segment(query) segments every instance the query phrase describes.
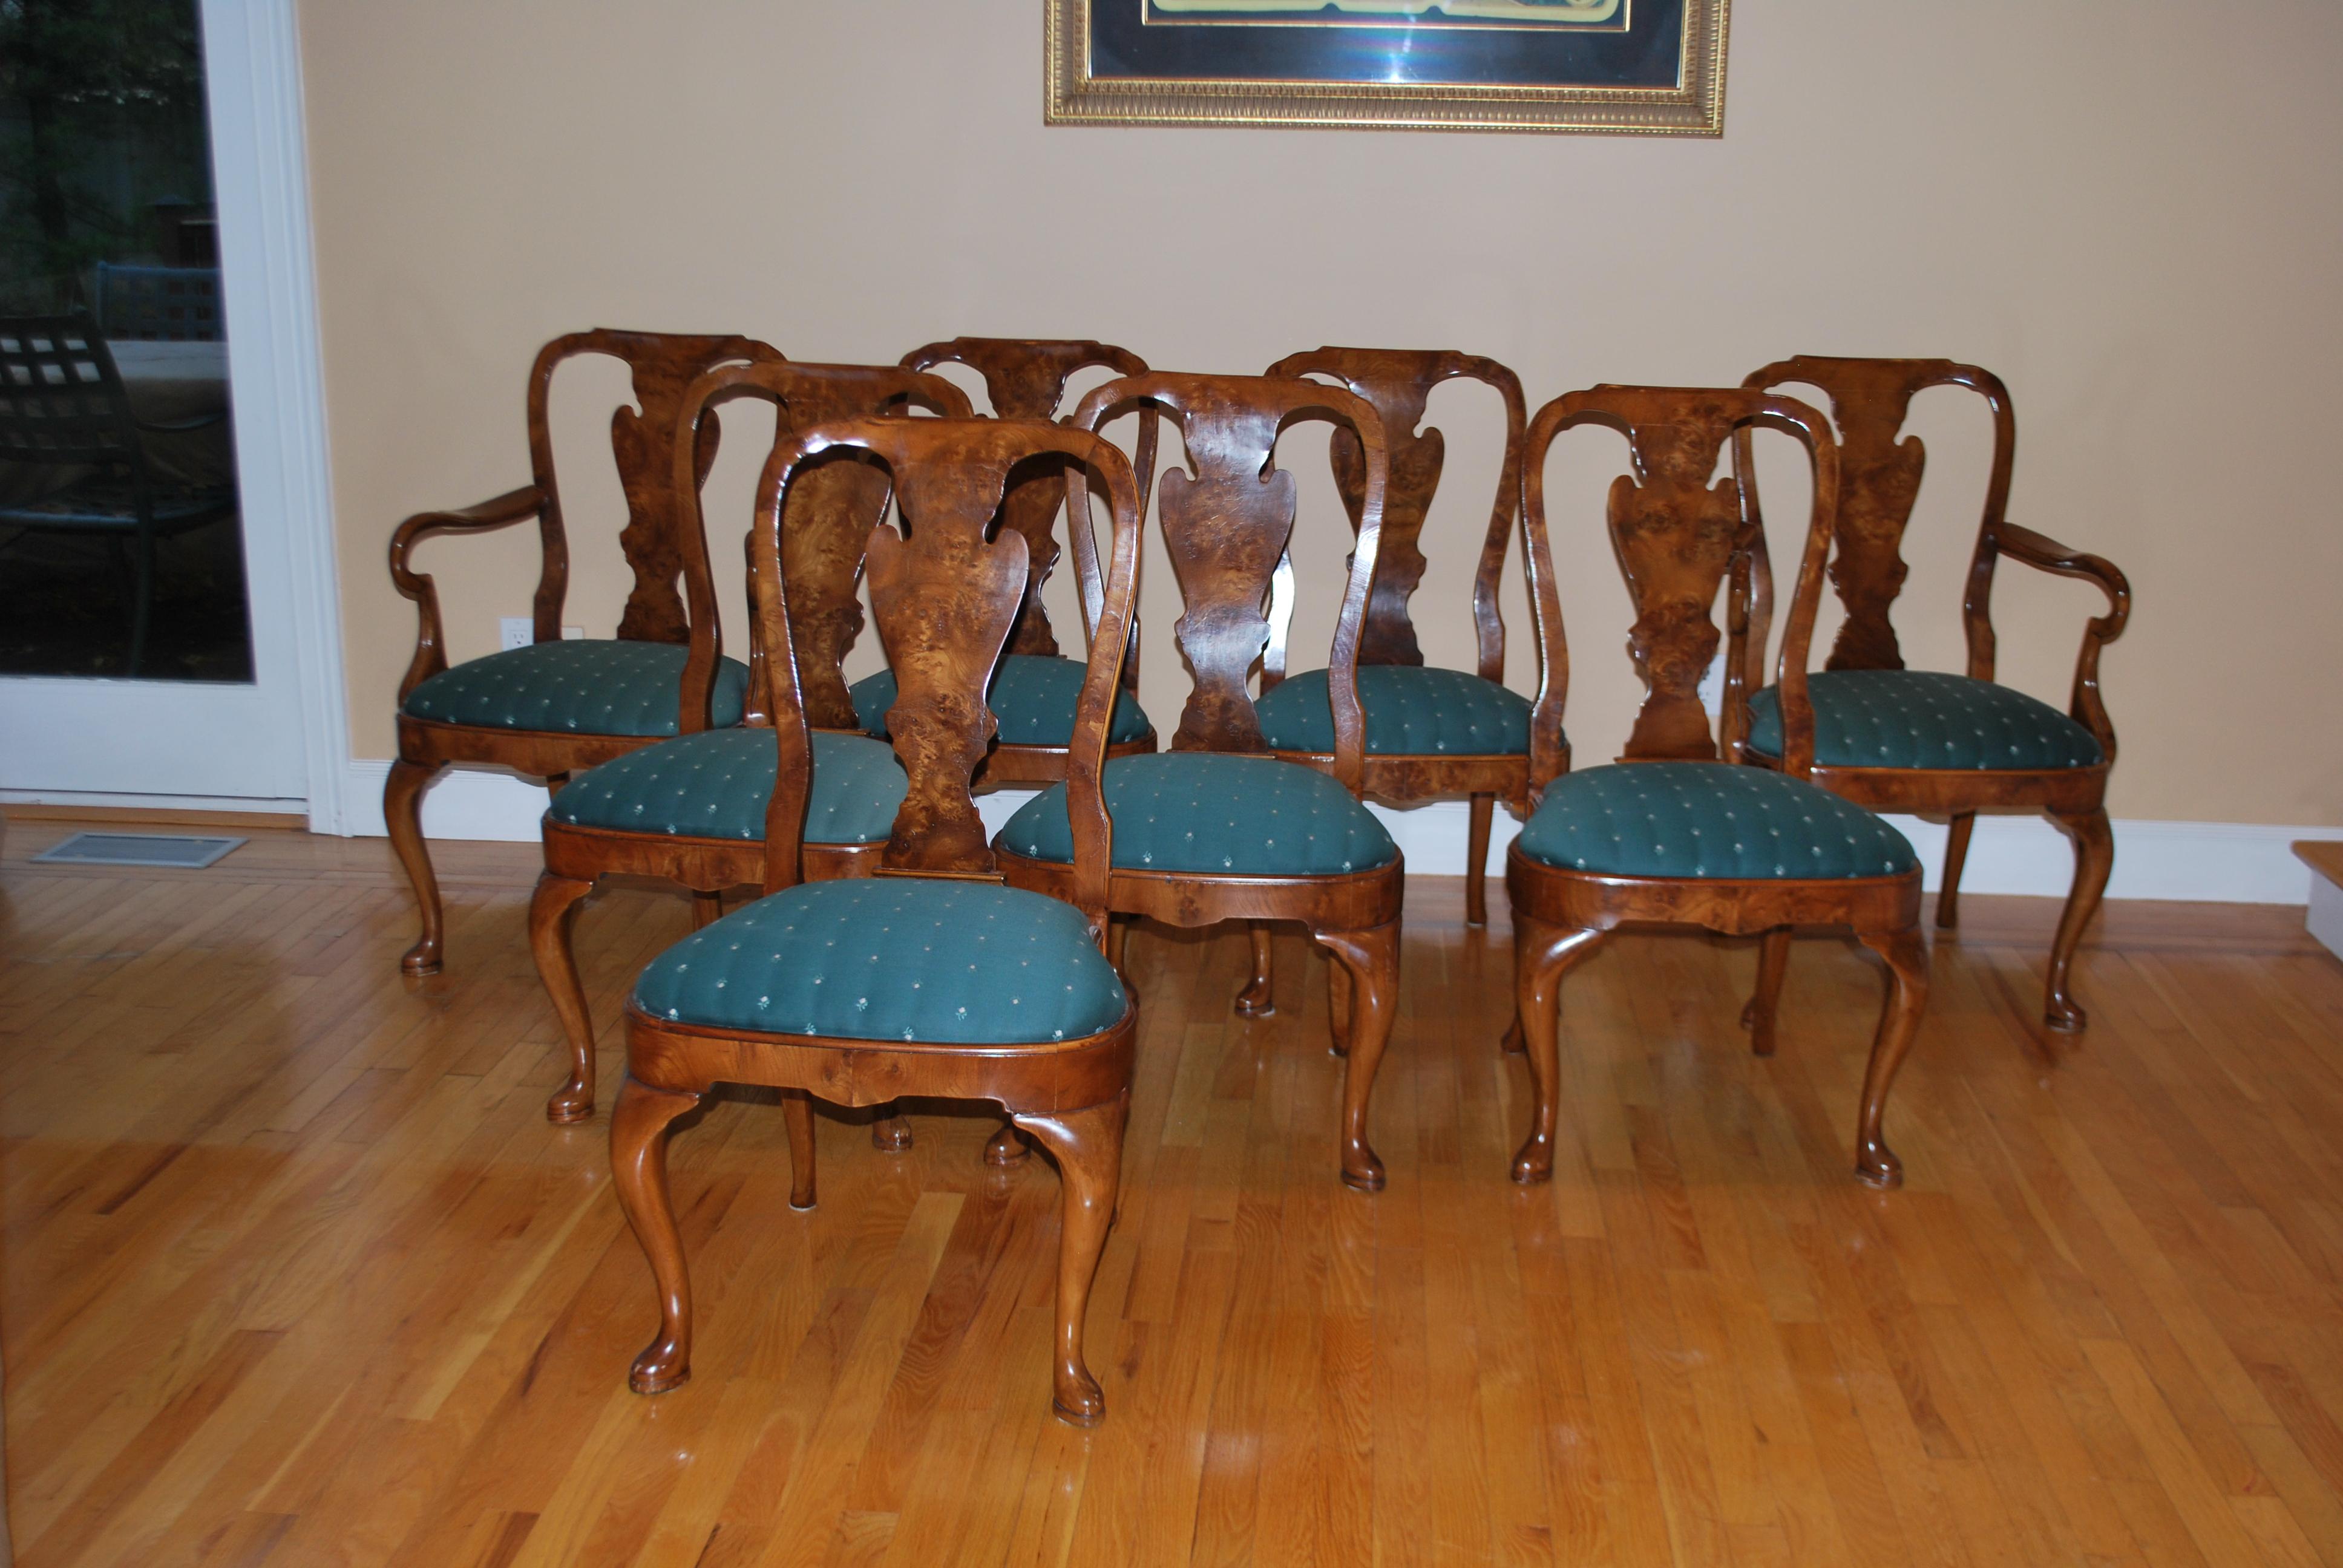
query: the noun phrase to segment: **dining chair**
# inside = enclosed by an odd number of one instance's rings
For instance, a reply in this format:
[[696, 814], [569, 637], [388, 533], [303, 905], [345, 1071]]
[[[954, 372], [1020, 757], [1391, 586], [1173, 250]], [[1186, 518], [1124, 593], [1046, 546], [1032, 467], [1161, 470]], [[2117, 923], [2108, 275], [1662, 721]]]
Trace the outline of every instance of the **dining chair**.
[[[1190, 467], [1168, 470], [1155, 494], [1155, 516], [1180, 584], [1184, 613], [1172, 630], [1194, 679], [1169, 752], [1121, 757], [1106, 765], [1104, 792], [1117, 824], [1105, 896], [1109, 911], [1198, 928], [1233, 920], [1299, 922], [1334, 959], [1334, 1026], [1336, 1052], [1346, 1054], [1339, 1165], [1346, 1184], [1373, 1191], [1386, 1180], [1367, 1132], [1370, 1091], [1393, 1026], [1398, 982], [1403, 865], [1396, 844], [1358, 798], [1364, 773], [1364, 726], [1356, 681], [1357, 649], [1376, 562], [1388, 467], [1381, 423], [1371, 405], [1348, 391], [1308, 379], [1153, 373], [1112, 380], [1084, 397], [1071, 423], [1095, 432], [1115, 418], [1152, 406], [1182, 434]], [[1324, 771], [1271, 757], [1247, 681], [1270, 641], [1266, 596], [1293, 530], [1295, 477], [1272, 466], [1282, 431], [1306, 419], [1350, 428], [1359, 445], [1364, 472], [1360, 528], [1327, 667], [1333, 760]], [[1079, 884], [1078, 844], [1066, 834], [1064, 792], [1051, 788], [1018, 810], [994, 841], [1010, 885], [1064, 895]], [[1077, 517], [1069, 528], [1079, 558], [1087, 524]], [[1079, 489], [1069, 495], [1077, 512], [1089, 504]]]
[[[979, 774], [986, 788], [1044, 785], [1062, 777], [1075, 706], [1083, 679], [1083, 661], [1062, 657], [1041, 593], [1063, 552], [1053, 530], [1063, 509], [1064, 475], [1046, 464], [1032, 473], [1013, 477], [1003, 499], [1001, 523], [1028, 540], [1029, 577], [1010, 641], [987, 698], [1001, 725], [999, 739]], [[901, 358], [905, 369], [926, 371], [949, 363], [965, 366], [981, 377], [995, 417], [1048, 420], [1056, 417], [1069, 380], [1084, 368], [1105, 367], [1121, 375], [1142, 373], [1146, 364], [1129, 350], [1094, 341], [964, 337], [924, 346]], [[1137, 700], [1138, 653], [1135, 629], [1110, 729], [1112, 756], [1156, 749], [1156, 730]], [[887, 668], [854, 685], [850, 699], [864, 732], [885, 739], [884, 715], [896, 698], [895, 675]], [[1152, 416], [1141, 420], [1133, 447], [1140, 472], [1152, 474], [1157, 432]], [[1099, 585], [1088, 582], [1082, 588], [1094, 598]]]
[[[1390, 446], [1390, 469], [1378, 562], [1360, 637], [1358, 687], [1365, 726], [1364, 794], [1400, 806], [1463, 796], [1470, 800], [1465, 891], [1467, 924], [1486, 923], [1485, 867], [1495, 802], [1527, 812], [1530, 701], [1504, 686], [1505, 635], [1497, 598], [1519, 498], [1519, 464], [1527, 411], [1515, 373], [1492, 359], [1460, 353], [1327, 347], [1289, 356], [1269, 367], [1271, 377], [1328, 377], [1375, 407]], [[1409, 608], [1428, 567], [1421, 535], [1445, 465], [1443, 433], [1423, 423], [1428, 399], [1437, 386], [1459, 378], [1482, 381], [1502, 395], [1506, 435], [1492, 507], [1473, 580], [1471, 609], [1478, 660], [1473, 672], [1427, 666]], [[1274, 755], [1323, 768], [1331, 766], [1332, 742], [1323, 670], [1284, 673], [1284, 625], [1274, 620], [1257, 705], [1263, 734]], [[1339, 426], [1331, 437], [1336, 484], [1355, 535], [1362, 518], [1365, 476], [1357, 440]]]
[[[451, 763], [497, 764], [545, 779], [556, 793], [570, 775], [662, 738], [740, 723], [747, 696], [747, 667], [721, 657], [718, 608], [702, 576], [679, 594], [687, 559], [705, 552], [704, 540], [684, 537], [683, 509], [672, 489], [670, 447], [684, 390], [700, 372], [725, 362], [779, 362], [779, 351], [749, 338], [594, 329], [559, 337], [539, 350], [528, 385], [527, 411], [533, 483], [469, 508], [412, 515], [395, 530], [388, 553], [393, 586], [418, 608], [417, 646], [398, 689], [397, 754], [385, 784], [384, 810], [389, 839], [417, 895], [422, 931], [400, 962], [411, 977], [438, 973], [443, 960], [443, 906], [420, 820], [421, 794], [433, 777]], [[628, 366], [637, 406], [614, 410], [611, 446], [629, 515], [618, 540], [635, 580], [613, 638], [563, 639], [562, 625], [569, 558], [547, 412], [554, 373], [567, 360], [588, 354], [611, 357]], [[542, 549], [530, 644], [448, 666], [435, 584], [410, 564], [416, 545], [435, 534], [480, 534], [535, 518]], [[703, 480], [716, 456], [719, 429], [713, 418], [699, 427], [696, 479]]]
[[110, 538], [127, 558], [131, 581], [129, 636], [124, 674], [141, 675], [151, 628], [156, 543], [236, 515], [235, 487], [175, 484], [156, 467], [144, 444], [147, 434], [178, 434], [221, 423], [225, 411], [178, 423], [138, 420], [106, 341], [87, 316], [0, 317], [0, 467], [30, 477], [29, 483], [0, 485], [0, 528]]
[[[1507, 887], [1514, 920], [1516, 1010], [1525, 1038], [1534, 1098], [1532, 1127], [1512, 1166], [1516, 1182], [1544, 1181], [1552, 1174], [1559, 1098], [1558, 1008], [1561, 978], [1631, 921], [1693, 925], [1730, 935], [1766, 933], [1760, 964], [1776, 960], [1795, 926], [1844, 926], [1885, 961], [1889, 980], [1863, 1088], [1855, 1140], [1856, 1175], [1875, 1187], [1898, 1185], [1902, 1168], [1881, 1131], [1886, 1096], [1922, 1018], [1929, 977], [1918, 922], [1922, 871], [1908, 842], [1887, 823], [1812, 782], [1815, 725], [1805, 672], [1841, 493], [1837, 449], [1826, 419], [1805, 403], [1754, 390], [1604, 386], [1566, 395], [1542, 407], [1529, 427], [1523, 468], [1526, 574], [1545, 673], [1532, 718], [1532, 816], [1508, 853]], [[1633, 468], [1609, 487], [1607, 531], [1636, 614], [1627, 646], [1647, 691], [1618, 763], [1561, 773], [1568, 664], [1547, 525], [1544, 469], [1556, 437], [1585, 424], [1625, 436]], [[1727, 759], [1745, 731], [1754, 560], [1760, 538], [1750, 478], [1753, 429], [1785, 431], [1805, 444], [1814, 480], [1811, 512], [1776, 676], [1786, 740], [1779, 771], [1733, 766]], [[1722, 586], [1728, 604], [1721, 739], [1711, 736], [1698, 688], [1721, 640], [1712, 615]], [[1771, 1012], [1756, 1020], [1755, 1050], [1774, 1052]], [[1730, 472], [1710, 485], [1729, 443]]]
[[[2009, 392], [1991, 371], [1946, 360], [1798, 357], [1765, 367], [1744, 383], [1754, 387], [1809, 385], [1828, 393], [1845, 476], [1831, 577], [1846, 613], [1824, 668], [1807, 679], [1815, 724], [1814, 781], [1874, 810], [1947, 814], [1950, 822], [1935, 921], [1941, 930], [1956, 926], [1958, 884], [1978, 811], [2043, 812], [2072, 840], [2076, 866], [2045, 974], [2045, 1023], [2055, 1031], [2080, 1031], [2087, 1016], [2071, 993], [2072, 960], [2110, 876], [2115, 847], [2104, 800], [2117, 742], [2099, 689], [2100, 654], [2123, 631], [2131, 608], [2128, 579], [2110, 562], [2061, 544], [2006, 518], [2016, 434]], [[1921, 484], [1926, 452], [1918, 436], [1899, 437], [1914, 395], [1936, 386], [1964, 386], [1984, 397], [1993, 419], [1994, 443], [1984, 508], [1963, 598], [1967, 661], [1965, 674], [1906, 669], [1890, 613], [1908, 573], [1900, 548]], [[2091, 581], [2107, 597], [2108, 613], [2087, 621], [2066, 712], [1995, 680], [1996, 635], [1990, 616], [1996, 565], [2003, 556], [2052, 574]], [[1782, 766], [1781, 715], [1775, 692], [1755, 691], [1742, 759], [1772, 769]], [[1777, 989], [1786, 962], [1783, 953], [1761, 970]]]
[[[765, 808], [773, 792], [776, 761], [769, 665], [753, 617], [749, 623], [750, 694], [744, 724], [663, 739], [576, 775], [553, 799], [542, 821], [544, 864], [528, 917], [532, 952], [570, 1048], [570, 1074], [547, 1104], [548, 1121], [571, 1123], [591, 1116], [596, 1092], [595, 1032], [571, 943], [576, 908], [607, 874], [654, 877], [692, 889], [695, 930], [719, 914], [723, 892], [765, 880]], [[871, 530], [882, 520], [892, 489], [887, 470], [877, 463], [830, 462], [805, 472], [792, 488], [781, 524], [780, 558], [800, 707], [813, 733], [810, 801], [802, 839], [800, 871], [809, 881], [870, 874], [904, 795], [905, 779], [887, 744], [846, 727], [822, 727], [819, 702], [846, 703], [839, 661], [861, 625], [857, 589]], [[754, 397], [776, 406], [775, 446], [816, 423], [923, 409], [945, 417], [969, 417], [966, 396], [943, 378], [894, 367], [769, 361], [724, 364], [695, 379], [679, 402], [675, 449], [692, 458], [700, 427], [721, 403]], [[686, 541], [705, 538], [697, 485], [689, 470], [678, 474]], [[882, 1148], [908, 1148], [908, 1129], [883, 1117], [876, 1129]], [[687, 551], [686, 577], [709, 571], [705, 551]]]
[[[611, 1119], [611, 1156], [617, 1193], [654, 1271], [661, 1312], [658, 1335], [632, 1365], [630, 1386], [647, 1394], [675, 1387], [689, 1374], [693, 1304], [666, 1165], [669, 1128], [720, 1081], [780, 1088], [791, 1150], [791, 1206], [816, 1201], [813, 1099], [865, 1106], [909, 1094], [992, 1101], [1057, 1158], [1062, 1191], [1055, 1307], [1054, 1408], [1066, 1421], [1089, 1425], [1103, 1415], [1103, 1395], [1082, 1354], [1087, 1298], [1115, 1204], [1136, 1038], [1134, 1006], [1102, 952], [1111, 824], [1100, 781], [1131, 608], [1140, 542], [1137, 482], [1120, 451], [1094, 435], [1036, 420], [859, 418], [816, 425], [776, 449], [760, 477], [752, 540], [752, 588], [771, 689], [778, 767], [766, 815], [765, 896], [681, 940], [642, 971], [628, 1009], [628, 1071]], [[799, 859], [817, 764], [795, 678], [781, 562], [783, 498], [815, 467], [865, 455], [890, 469], [907, 528], [875, 528], [868, 551], [871, 608], [901, 685], [886, 718], [908, 788], [871, 877], [805, 882]], [[990, 527], [1014, 467], [1036, 460], [1079, 463], [1104, 487], [1112, 512], [1110, 559], [1058, 810], [1076, 848], [1061, 900], [1004, 884], [970, 789], [997, 725], [984, 697], [1029, 578], [1025, 536]]]

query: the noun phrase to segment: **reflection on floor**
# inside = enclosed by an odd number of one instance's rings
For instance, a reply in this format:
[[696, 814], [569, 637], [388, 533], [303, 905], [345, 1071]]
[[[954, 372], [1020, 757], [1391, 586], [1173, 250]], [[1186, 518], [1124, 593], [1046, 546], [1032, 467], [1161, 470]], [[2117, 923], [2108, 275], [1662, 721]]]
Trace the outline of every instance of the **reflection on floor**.
[[[447, 974], [412, 985], [396, 975], [413, 915], [383, 844], [266, 832], [207, 872], [54, 869], [23, 863], [72, 824], [16, 820], [0, 877], [0, 1285], [12, 1520], [27, 1565], [896, 1563], [2214, 1563], [2343, 1562], [2343, 971], [2303, 934], [2299, 910], [2112, 903], [2077, 963], [2090, 1033], [2046, 1043], [2031, 1028], [2055, 903], [1970, 898], [1960, 938], [1936, 941], [1934, 1005], [1889, 1114], [1910, 1185], [1883, 1197], [1852, 1181], [1847, 1138], [1881, 980], [1861, 950], [1825, 937], [1798, 945], [1776, 1060], [1754, 1060], [1735, 1023], [1755, 950], [1691, 934], [1623, 938], [1565, 987], [1566, 1139], [1553, 1187], [1518, 1191], [1503, 1174], [1526, 1114], [1523, 1069], [1494, 1049], [1507, 1010], [1508, 939], [1463, 929], [1455, 883], [1411, 887], [1403, 1011], [1374, 1111], [1390, 1189], [1367, 1199], [1335, 1181], [1338, 1064], [1324, 1052], [1323, 963], [1282, 940], [1276, 1018], [1233, 1019], [1245, 940], [1141, 930], [1129, 950], [1146, 1001], [1123, 1202], [1090, 1321], [1109, 1417], [1087, 1435], [1049, 1419], [1047, 1362], [1056, 1181], [1039, 1159], [1003, 1177], [979, 1161], [989, 1118], [920, 1107], [910, 1154], [881, 1155], [850, 1118], [820, 1121], [821, 1206], [790, 1213], [780, 1114], [744, 1095], [678, 1136], [675, 1171], [700, 1313], [695, 1381], [654, 1401], [627, 1392], [625, 1369], [656, 1321], [649, 1277], [610, 1195], [602, 1122], [554, 1130], [539, 1115], [562, 1055], [522, 937], [534, 846], [439, 846], [450, 915]], [[578, 942], [608, 1048], [632, 970], [688, 927], [679, 895], [614, 886], [585, 909]]]
[[[121, 676], [129, 648], [132, 576], [122, 550], [108, 538], [51, 533], [20, 533], [0, 525], [0, 675], [61, 676]], [[157, 544], [155, 596], [143, 678], [247, 683], [253, 677], [240, 526], [233, 515], [217, 523]]]

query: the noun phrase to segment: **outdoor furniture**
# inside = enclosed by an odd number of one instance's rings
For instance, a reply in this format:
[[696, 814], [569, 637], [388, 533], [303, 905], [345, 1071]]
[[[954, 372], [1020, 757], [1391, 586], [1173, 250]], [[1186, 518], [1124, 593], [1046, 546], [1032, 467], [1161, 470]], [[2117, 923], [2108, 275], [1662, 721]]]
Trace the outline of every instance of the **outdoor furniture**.
[[237, 499], [231, 472], [222, 483], [190, 483], [166, 473], [149, 448], [150, 440], [226, 427], [226, 406], [186, 418], [161, 421], [141, 419], [110, 347], [86, 316], [0, 318], [0, 467], [14, 474], [0, 479], [0, 529], [103, 537], [114, 541], [126, 558], [131, 580], [129, 644], [125, 672], [140, 674], [151, 621], [156, 543], [234, 515]]

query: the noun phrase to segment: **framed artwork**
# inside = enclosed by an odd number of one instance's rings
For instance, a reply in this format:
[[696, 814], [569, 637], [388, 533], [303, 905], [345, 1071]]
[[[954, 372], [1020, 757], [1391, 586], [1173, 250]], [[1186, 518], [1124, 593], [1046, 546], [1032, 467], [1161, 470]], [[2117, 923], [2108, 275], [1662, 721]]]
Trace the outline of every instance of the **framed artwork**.
[[1502, 130], [1721, 136], [1728, 0], [1046, 0], [1047, 123]]

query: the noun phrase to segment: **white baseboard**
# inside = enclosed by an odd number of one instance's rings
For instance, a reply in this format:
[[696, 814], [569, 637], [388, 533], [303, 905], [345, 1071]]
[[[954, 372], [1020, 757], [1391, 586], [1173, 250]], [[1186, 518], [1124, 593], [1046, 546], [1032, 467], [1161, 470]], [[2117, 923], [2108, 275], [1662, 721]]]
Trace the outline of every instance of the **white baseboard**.
[[[442, 772], [426, 790], [422, 806], [422, 828], [427, 838], [498, 841], [536, 841], [539, 837], [539, 821], [549, 797], [540, 782], [504, 769], [486, 767], [456, 767]], [[379, 837], [387, 834], [381, 799], [391, 763], [379, 759], [353, 759], [348, 765], [341, 835]]]
[[[540, 837], [539, 825], [548, 797], [541, 782], [495, 767], [456, 767], [444, 771], [431, 783], [423, 799], [422, 825], [426, 838], [485, 841], [533, 842]], [[358, 759], [349, 762], [341, 836], [385, 836], [387, 831], [382, 808], [383, 792], [390, 764], [387, 760]], [[1037, 792], [1028, 790], [1003, 790], [976, 797], [988, 832], [997, 832], [1015, 811]]]
[[2306, 913], [2306, 925], [2311, 935], [2339, 958], [2343, 958], [2343, 889], [2321, 877], [2314, 877], [2309, 904]]
[[[188, 811], [281, 814], [293, 819], [307, 813], [310, 804], [303, 799], [289, 799], [33, 789], [0, 789], [0, 806], [28, 805], [137, 809], [154, 811]], [[380, 787], [377, 776], [375, 810], [378, 821]]]
[[[2125, 899], [2308, 904], [2311, 873], [2288, 849], [2298, 839], [2343, 839], [2343, 828], [2119, 819], [2114, 825], [2117, 854], [2107, 895]], [[540, 784], [492, 769], [458, 768], [442, 774], [425, 796], [422, 822], [427, 838], [534, 841], [548, 797]], [[1979, 817], [1961, 883], [1964, 892], [2064, 897], [2072, 878], [2072, 852], [2065, 835], [2040, 817]], [[1459, 875], [1464, 870], [1469, 818], [1465, 802], [1446, 801], [1404, 809], [1372, 805], [1414, 870], [1433, 875]], [[386, 832], [379, 804], [389, 763], [364, 759], [349, 763], [344, 833], [378, 836]], [[1926, 868], [1926, 887], [1938, 886], [1946, 828], [1903, 815], [1886, 819], [1910, 839]], [[977, 797], [988, 829], [996, 830], [1031, 793], [1008, 789]], [[1489, 866], [1502, 877], [1504, 853], [1521, 825], [1501, 807], [1493, 823]]]

